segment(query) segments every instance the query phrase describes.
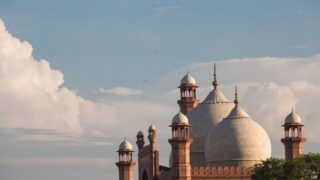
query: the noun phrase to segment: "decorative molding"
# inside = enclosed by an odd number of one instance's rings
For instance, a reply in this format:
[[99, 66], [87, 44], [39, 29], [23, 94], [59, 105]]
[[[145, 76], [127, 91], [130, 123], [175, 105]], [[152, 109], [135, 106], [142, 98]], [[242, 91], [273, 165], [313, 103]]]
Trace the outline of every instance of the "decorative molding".
[[192, 167], [192, 169], [191, 171], [192, 177], [229, 177], [227, 178], [236, 177], [240, 177], [244, 178], [245, 177], [249, 177], [253, 174], [254, 170], [254, 168], [252, 167]]

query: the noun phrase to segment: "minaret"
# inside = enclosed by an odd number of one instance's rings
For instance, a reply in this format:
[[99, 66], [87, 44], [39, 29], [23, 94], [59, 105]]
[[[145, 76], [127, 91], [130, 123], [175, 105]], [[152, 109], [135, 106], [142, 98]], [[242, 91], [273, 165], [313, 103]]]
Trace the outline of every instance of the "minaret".
[[189, 135], [190, 131], [190, 127], [188, 119], [183, 113], [180, 112], [173, 118], [172, 122], [171, 126], [170, 126], [172, 130], [172, 138], [168, 140], [171, 145], [172, 149], [171, 151], [172, 153], [172, 164], [171, 169], [172, 179], [179, 180], [191, 180], [191, 175], [190, 154], [190, 146], [192, 142], [192, 140]]
[[157, 134], [156, 135], [156, 130], [155, 126], [151, 125], [150, 126], [148, 131], [149, 133], [148, 137], [149, 141], [149, 150], [151, 155], [150, 156], [150, 170], [151, 174], [150, 175], [150, 179], [157, 179], [160, 174], [159, 167], [159, 152], [160, 151], [156, 150], [156, 146], [155, 146]]
[[303, 125], [301, 119], [298, 114], [295, 113], [292, 108], [292, 112], [286, 117], [285, 122], [283, 126], [284, 127], [285, 137], [280, 140], [284, 144], [285, 148], [285, 158], [288, 159], [294, 159], [302, 155], [303, 153], [303, 149], [305, 141], [306, 143], [306, 138], [302, 137], [302, 129]]
[[199, 104], [199, 100], [196, 99], [196, 89], [199, 87], [196, 85], [196, 81], [195, 78], [191, 76], [189, 72], [187, 72], [187, 73], [181, 80], [180, 86], [178, 87], [180, 90], [180, 100], [178, 100], [178, 103], [180, 107], [180, 111], [184, 114], [186, 114]]
[[142, 156], [141, 153], [142, 153], [141, 150], [143, 148], [145, 143], [144, 139], [144, 135], [143, 135], [142, 131], [139, 131], [137, 134], [137, 139], [136, 143], [138, 147], [138, 162], [139, 174], [139, 178], [141, 178], [143, 173], [142, 169], [143, 163], [142, 161], [141, 163], [140, 157]]
[[119, 157], [118, 162], [116, 162], [116, 164], [119, 170], [119, 180], [133, 180], [134, 178], [134, 167], [135, 163], [132, 159], [133, 149], [132, 145], [128, 142], [126, 138], [125, 138], [123, 142], [119, 145], [118, 155]]

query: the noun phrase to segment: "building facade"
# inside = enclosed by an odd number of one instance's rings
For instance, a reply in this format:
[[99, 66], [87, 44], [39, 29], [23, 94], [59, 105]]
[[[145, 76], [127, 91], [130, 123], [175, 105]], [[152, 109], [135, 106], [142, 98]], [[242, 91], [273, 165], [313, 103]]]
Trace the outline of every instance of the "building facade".
[[[163, 166], [159, 164], [159, 152], [155, 147], [157, 132], [156, 128], [152, 124], [148, 130], [148, 138], [149, 144], [145, 144], [144, 134], [140, 131], [137, 133], [138, 161], [138, 176], [139, 180], [218, 180], [226, 179], [235, 180], [249, 180], [253, 172], [253, 166], [258, 163], [271, 157], [271, 144], [268, 135], [265, 130], [242, 109], [239, 102], [237, 88], [235, 90], [235, 97], [233, 102], [229, 101], [219, 89], [216, 73], [216, 67], [214, 67], [214, 79], [212, 83], [213, 89], [200, 104], [197, 98], [197, 86], [195, 78], [188, 72], [181, 80], [179, 87], [180, 91], [180, 98], [178, 102], [180, 110], [173, 118], [170, 125], [171, 131], [171, 136], [168, 140], [171, 146], [170, 162], [168, 166]], [[303, 125], [301, 119], [296, 113], [292, 111], [285, 120], [284, 126], [285, 136], [281, 140], [285, 147], [285, 155], [286, 159], [293, 159], [303, 154], [303, 146], [306, 140], [302, 135], [302, 129]], [[132, 159], [133, 147], [126, 139], [119, 145], [119, 160], [116, 164], [119, 169], [119, 180], [134, 180], [133, 171], [135, 163]]]

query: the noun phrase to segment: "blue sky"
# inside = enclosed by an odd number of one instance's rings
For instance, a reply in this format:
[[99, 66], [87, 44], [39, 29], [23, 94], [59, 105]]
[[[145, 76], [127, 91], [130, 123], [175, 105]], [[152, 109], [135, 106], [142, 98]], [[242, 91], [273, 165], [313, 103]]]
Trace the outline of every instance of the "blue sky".
[[233, 100], [234, 86], [238, 84], [240, 104], [253, 119], [266, 129], [272, 142], [272, 157], [283, 157], [283, 147], [279, 140], [283, 135], [281, 124], [293, 106], [305, 124], [304, 134], [307, 138], [305, 152], [320, 152], [319, 130], [320, 72], [320, 4], [319, 0], [300, 1], [296, 0], [242, 1], [232, 0], [216, 1], [210, 0], [194, 1], [188, 0], [184, 1], [118, 0], [98, 1], [0, 0], [0, 93], [0, 179], [28, 180], [45, 179], [88, 180], [117, 179], [117, 169], [114, 163], [117, 159], [115, 151], [125, 135], [133, 144], [136, 132], [141, 129], [145, 133], [149, 125], [154, 123], [159, 133], [158, 145], [161, 164], [167, 165], [170, 147], [167, 142], [170, 132], [168, 126], [178, 109], [176, 102], [179, 95], [177, 88], [181, 78], [188, 69], [196, 79], [199, 86], [198, 96], [201, 102], [211, 89], [213, 63], [217, 63], [219, 80], [221, 89], [229, 100]]
[[53, 68], [61, 69], [64, 73], [66, 84], [70, 88], [79, 90], [84, 96], [91, 88], [121, 86], [129, 86], [137, 88], [146, 86], [148, 82], [155, 80], [162, 74], [192, 63], [232, 58], [273, 56], [282, 57], [299, 57], [310, 56], [319, 52], [320, 4], [317, 0], [305, 1], [229, 1], [152, 1], [145, 0], [129, 1], [33, 1], [13, 1], [0, 1], [0, 16], [5, 22], [11, 33], [23, 40], [27, 40], [33, 45], [35, 57], [48, 59]]

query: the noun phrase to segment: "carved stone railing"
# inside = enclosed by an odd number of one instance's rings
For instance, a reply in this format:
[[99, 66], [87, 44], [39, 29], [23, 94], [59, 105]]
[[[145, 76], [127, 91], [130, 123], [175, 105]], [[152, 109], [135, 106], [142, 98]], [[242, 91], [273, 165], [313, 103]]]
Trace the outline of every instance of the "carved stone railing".
[[193, 167], [192, 170], [191, 175], [192, 173], [192, 177], [234, 177], [242, 177], [242, 178], [246, 177], [250, 178], [254, 171], [254, 168], [252, 167]]

